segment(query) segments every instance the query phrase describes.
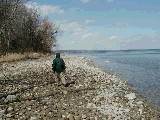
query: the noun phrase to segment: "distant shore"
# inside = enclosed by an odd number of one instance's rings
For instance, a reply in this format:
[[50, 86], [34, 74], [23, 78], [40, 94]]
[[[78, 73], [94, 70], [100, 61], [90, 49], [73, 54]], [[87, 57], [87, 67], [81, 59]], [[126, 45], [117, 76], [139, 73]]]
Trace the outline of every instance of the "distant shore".
[[55, 78], [51, 68], [52, 61], [54, 56], [45, 57], [37, 59], [31, 60], [24, 60], [7, 63], [1, 63], [1, 68], [3, 72], [0, 73], [0, 87], [1, 91], [0, 96], [1, 101], [0, 104], [0, 118], [4, 119], [7, 118], [18, 119], [16, 118], [25, 119], [48, 119], [52, 120], [69, 118], [69, 120], [73, 118], [80, 119], [109, 119], [107, 120], [113, 119], [117, 120], [118, 119], [159, 119], [159, 112], [155, 110], [147, 103], [134, 92], [131, 86], [114, 75], [109, 74], [103, 71], [91, 62], [88, 58], [83, 57], [79, 57], [67, 56], [65, 55], [61, 57], [64, 58], [67, 67], [66, 72], [63, 76], [69, 84], [70, 83], [68, 87], [59, 86], [59, 87], [55, 85]]

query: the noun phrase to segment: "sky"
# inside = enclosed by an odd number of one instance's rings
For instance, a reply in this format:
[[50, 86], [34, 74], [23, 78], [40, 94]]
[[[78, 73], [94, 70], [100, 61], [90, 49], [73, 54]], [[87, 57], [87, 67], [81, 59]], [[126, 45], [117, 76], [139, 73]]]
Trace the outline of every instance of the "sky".
[[26, 7], [37, 9], [42, 17], [47, 17], [49, 21], [50, 21], [57, 25], [63, 32], [63, 34], [57, 38], [58, 42], [58, 49], [63, 50], [115, 50], [138, 49], [160, 49], [160, 0], [32, 0], [26, 3]]

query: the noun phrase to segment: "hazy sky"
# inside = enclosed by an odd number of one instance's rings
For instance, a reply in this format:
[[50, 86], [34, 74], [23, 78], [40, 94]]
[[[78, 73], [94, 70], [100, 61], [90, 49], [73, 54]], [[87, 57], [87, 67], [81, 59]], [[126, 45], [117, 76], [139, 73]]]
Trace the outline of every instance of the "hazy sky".
[[134, 49], [153, 49], [160, 48], [160, 0], [32, 0], [33, 2], [26, 3], [26, 6], [31, 7], [37, 8], [39, 12], [42, 16], [48, 16], [49, 20], [57, 24], [64, 32], [62, 36], [58, 37], [59, 49], [71, 50], [75, 49], [96, 50], [102, 49], [101, 50], [107, 49], [105, 50], [111, 50]]

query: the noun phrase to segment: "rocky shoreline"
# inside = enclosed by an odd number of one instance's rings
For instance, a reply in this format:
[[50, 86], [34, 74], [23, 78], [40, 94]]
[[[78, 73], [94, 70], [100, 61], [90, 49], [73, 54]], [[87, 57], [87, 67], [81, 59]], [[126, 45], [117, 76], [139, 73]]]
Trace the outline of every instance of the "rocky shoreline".
[[121, 80], [117, 76], [109, 74], [103, 71], [92, 63], [89, 59], [83, 57], [63, 56], [67, 67], [66, 72], [62, 75], [68, 83], [68, 87], [60, 86], [55, 85], [55, 78], [51, 68], [52, 60], [55, 56], [49, 56], [49, 57], [32, 60], [18, 61], [10, 63], [1, 63], [0, 82], [0, 120], [6, 119], [11, 120], [52, 120], [91, 120], [156, 120], [160, 119], [160, 113], [150, 107], [144, 99], [139, 98], [138, 96], [126, 82]]

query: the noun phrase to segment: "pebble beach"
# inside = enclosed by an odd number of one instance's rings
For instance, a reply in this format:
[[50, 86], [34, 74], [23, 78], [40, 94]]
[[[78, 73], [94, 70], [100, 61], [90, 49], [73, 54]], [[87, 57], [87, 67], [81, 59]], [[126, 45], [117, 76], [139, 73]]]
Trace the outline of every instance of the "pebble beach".
[[7, 62], [0, 63], [0, 120], [66, 120], [160, 120], [160, 115], [159, 111], [155, 110], [146, 100], [140, 97], [126, 81], [122, 80], [116, 76], [103, 71], [102, 69], [98, 67], [91, 61], [88, 58], [75, 56], [67, 56], [63, 55], [62, 57], [66, 64], [66, 72], [61, 75], [62, 78], [65, 79], [68, 85], [67, 87], [62, 86], [57, 86], [55, 82], [55, 76], [51, 68], [52, 61], [54, 58], [54, 56], [44, 57], [38, 59], [18, 61], [12, 62], [7, 63]]

